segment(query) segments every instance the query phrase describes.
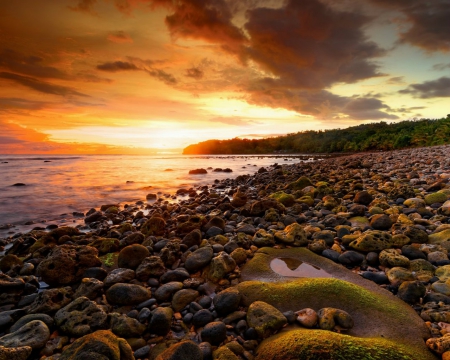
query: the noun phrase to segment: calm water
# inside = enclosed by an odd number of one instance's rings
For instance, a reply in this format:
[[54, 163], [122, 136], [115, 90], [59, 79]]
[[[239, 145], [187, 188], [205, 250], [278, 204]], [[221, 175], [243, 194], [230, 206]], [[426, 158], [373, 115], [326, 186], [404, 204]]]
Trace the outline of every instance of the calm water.
[[[176, 190], [182, 187], [187, 188], [203, 184], [212, 184], [215, 179], [233, 178], [245, 174], [254, 174], [260, 167], [275, 164], [295, 163], [301, 161], [299, 157], [282, 156], [184, 156], [180, 155], [160, 156], [118, 156], [112, 155], [66, 156], [0, 155], [0, 225], [9, 224], [18, 225], [12, 228], [0, 230], [0, 237], [4, 237], [13, 232], [28, 230], [36, 226], [45, 226], [51, 223], [72, 222], [71, 216], [72, 212], [85, 212], [91, 208], [110, 203], [132, 203], [139, 200], [145, 201], [147, 193], [174, 194]], [[231, 168], [233, 173], [214, 172], [210, 169], [206, 175], [188, 175], [189, 169], [208, 168]], [[27, 229], [21, 225], [32, 220], [34, 224]], [[23, 183], [27, 186], [11, 186], [16, 183]]]

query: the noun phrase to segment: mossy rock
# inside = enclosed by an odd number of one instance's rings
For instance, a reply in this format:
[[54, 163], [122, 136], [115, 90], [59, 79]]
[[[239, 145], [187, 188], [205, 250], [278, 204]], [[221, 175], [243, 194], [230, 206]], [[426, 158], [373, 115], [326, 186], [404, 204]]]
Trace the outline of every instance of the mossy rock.
[[428, 234], [428, 239], [430, 244], [439, 244], [448, 241], [450, 241], [450, 229], [445, 229], [447, 230], [440, 231], [440, 232], [429, 235]]
[[312, 186], [312, 182], [307, 177], [303, 176], [297, 180], [287, 185], [287, 188], [295, 190], [301, 190], [308, 186]]
[[440, 192], [436, 192], [436, 193], [429, 194], [425, 196], [425, 201], [427, 205], [430, 205], [436, 203], [443, 203], [447, 201], [447, 195], [444, 193]]
[[278, 201], [285, 206], [289, 207], [295, 204], [295, 198], [293, 195], [285, 193], [286, 192], [280, 191], [270, 195], [269, 197], [274, 199]]
[[314, 204], [314, 200], [311, 196], [305, 195], [296, 200], [297, 203], [303, 203], [309, 206], [313, 206]]
[[99, 257], [102, 263], [102, 267], [106, 269], [107, 271], [111, 271], [117, 268], [118, 268], [118, 258], [119, 252], [114, 252], [116, 253], [108, 253], [104, 255]]
[[96, 248], [98, 250], [99, 254], [105, 254], [118, 251], [120, 250], [120, 243], [118, 239], [112, 238], [99, 238], [97, 239], [96, 239], [91, 243], [89, 245]]
[[356, 228], [360, 228], [362, 229], [370, 225], [368, 218], [363, 216], [357, 216], [355, 217], [349, 218], [348, 220], [351, 224], [351, 226]]
[[381, 338], [357, 338], [329, 331], [298, 329], [283, 332], [267, 339], [258, 347], [257, 351], [256, 360], [301, 360], [305, 359], [312, 360], [320, 360], [324, 359], [331, 360], [411, 360], [421, 359], [425, 360], [438, 359], [434, 355], [425, 348], [419, 350], [412, 348]]
[[155, 236], [160, 236], [164, 235], [166, 223], [164, 219], [160, 217], [156, 216], [154, 216], [148, 220], [142, 225], [141, 230], [142, 233], [148, 236], [154, 235]]
[[[425, 326], [423, 321], [409, 305], [374, 283], [365, 279], [342, 266], [335, 263], [304, 248], [277, 249], [267, 248], [262, 248], [255, 253], [254, 258], [243, 267], [241, 274], [242, 282], [238, 285], [238, 289], [242, 296], [242, 302], [245, 307], [256, 301], [263, 301], [275, 307], [282, 312], [289, 311], [296, 311], [306, 308], [312, 308], [317, 311], [322, 308], [329, 307], [337, 308], [348, 312], [355, 321], [354, 327], [348, 331], [348, 335], [365, 338], [375, 338], [384, 339], [422, 351], [426, 350], [424, 339], [430, 336], [429, 332]], [[271, 269], [270, 264], [272, 260], [277, 258], [290, 259], [296, 259], [320, 268], [332, 276], [327, 278], [289, 278], [276, 273]], [[398, 329], [408, 329], [407, 333]]]

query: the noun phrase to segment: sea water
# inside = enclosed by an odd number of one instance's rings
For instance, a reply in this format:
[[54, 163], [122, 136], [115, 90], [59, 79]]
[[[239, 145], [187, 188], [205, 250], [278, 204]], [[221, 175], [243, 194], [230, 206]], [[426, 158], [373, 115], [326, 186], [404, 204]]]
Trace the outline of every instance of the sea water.
[[[177, 189], [194, 187], [200, 185], [211, 184], [217, 179], [234, 178], [240, 175], [253, 175], [260, 167], [267, 167], [274, 164], [292, 164], [308, 159], [304, 155], [234, 156], [206, 156], [160, 155], [144, 156], [124, 155], [41, 156], [35, 155], [0, 155], [0, 239], [19, 231], [29, 230], [36, 226], [45, 228], [49, 224], [55, 223], [59, 225], [74, 221], [71, 217], [74, 212], [84, 213], [91, 208], [98, 208], [101, 204], [134, 203], [140, 200], [145, 202], [147, 193], [158, 193], [162, 196], [176, 193]], [[208, 173], [200, 175], [189, 175], [189, 171], [198, 168], [208, 169]], [[213, 172], [217, 168], [230, 168], [232, 173]], [[26, 186], [12, 186], [21, 182]]]

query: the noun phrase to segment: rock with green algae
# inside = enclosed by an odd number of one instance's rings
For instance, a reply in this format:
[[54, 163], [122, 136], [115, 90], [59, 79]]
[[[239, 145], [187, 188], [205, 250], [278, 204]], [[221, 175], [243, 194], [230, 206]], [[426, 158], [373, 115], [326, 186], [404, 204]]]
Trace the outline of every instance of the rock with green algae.
[[271, 305], [266, 303], [262, 301], [255, 301], [249, 306], [247, 314], [247, 322], [249, 326], [254, 328], [258, 334], [259, 338], [264, 338], [268, 337], [274, 333], [282, 328], [287, 322], [286, 317], [277, 309]]
[[366, 252], [379, 251], [393, 247], [392, 237], [389, 233], [382, 231], [374, 230], [372, 231], [368, 231], [364, 233], [354, 241], [350, 243], [350, 247], [356, 250]]
[[447, 196], [445, 193], [441, 192], [435, 192], [437, 193], [432, 193], [425, 196], [425, 201], [427, 205], [430, 205], [436, 203], [443, 203], [447, 201]]
[[276, 240], [285, 244], [293, 246], [304, 246], [308, 244], [307, 234], [303, 228], [297, 223], [293, 223], [285, 228], [284, 230], [275, 232], [274, 236]]
[[286, 193], [282, 191], [278, 191], [278, 192], [271, 194], [269, 197], [274, 199], [278, 201], [285, 206], [289, 207], [295, 204], [295, 198], [293, 195], [289, 194]]
[[154, 235], [155, 236], [160, 236], [164, 235], [166, 223], [164, 219], [158, 216], [154, 216], [148, 220], [142, 225], [141, 230], [142, 233], [148, 236]]
[[[367, 338], [383, 338], [412, 348], [417, 347], [419, 352], [425, 349], [424, 339], [430, 336], [428, 331], [423, 321], [410, 306], [374, 283], [366, 280], [347, 269], [323, 257], [317, 255], [304, 248], [279, 249], [263, 248], [255, 253], [254, 258], [243, 267], [241, 274], [242, 282], [238, 285], [238, 289], [242, 296], [242, 304], [247, 306], [256, 301], [263, 301], [275, 307], [282, 312], [290, 310], [294, 312], [308, 307], [317, 311], [323, 308], [332, 307], [346, 311], [354, 320], [354, 327], [348, 331], [348, 335]], [[278, 258], [290, 258], [299, 260], [322, 269], [335, 278], [288, 278], [276, 273], [271, 267], [271, 261]], [[410, 270], [403, 269], [412, 277], [408, 280], [414, 280]], [[409, 329], [406, 333], [398, 329]], [[254, 279], [259, 281], [250, 281]]]
[[287, 188], [295, 190], [301, 190], [308, 186], [312, 186], [312, 182], [307, 177], [303, 176], [297, 180], [287, 185]]
[[450, 241], [450, 229], [447, 229], [442, 231], [429, 235], [428, 237], [430, 245], [431, 244], [439, 244], [443, 242]]
[[255, 360], [319, 360], [323, 359], [332, 360], [418, 360], [436, 360], [437, 358], [424, 346], [420, 350], [415, 347], [409, 347], [380, 337], [376, 338], [358, 338], [329, 331], [297, 329], [283, 332], [267, 339], [261, 343], [257, 350]]

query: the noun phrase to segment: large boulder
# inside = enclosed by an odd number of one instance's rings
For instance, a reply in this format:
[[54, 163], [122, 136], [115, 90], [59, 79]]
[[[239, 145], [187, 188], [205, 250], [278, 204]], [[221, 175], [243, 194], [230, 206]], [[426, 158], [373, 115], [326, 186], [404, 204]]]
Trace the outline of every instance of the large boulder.
[[99, 266], [101, 265], [101, 260], [97, 257], [98, 252], [96, 248], [89, 246], [61, 245], [63, 246], [56, 246], [45, 260], [44, 260], [38, 265], [37, 272], [42, 278], [42, 280], [52, 286], [67, 285], [81, 281], [84, 271], [89, 268]]

